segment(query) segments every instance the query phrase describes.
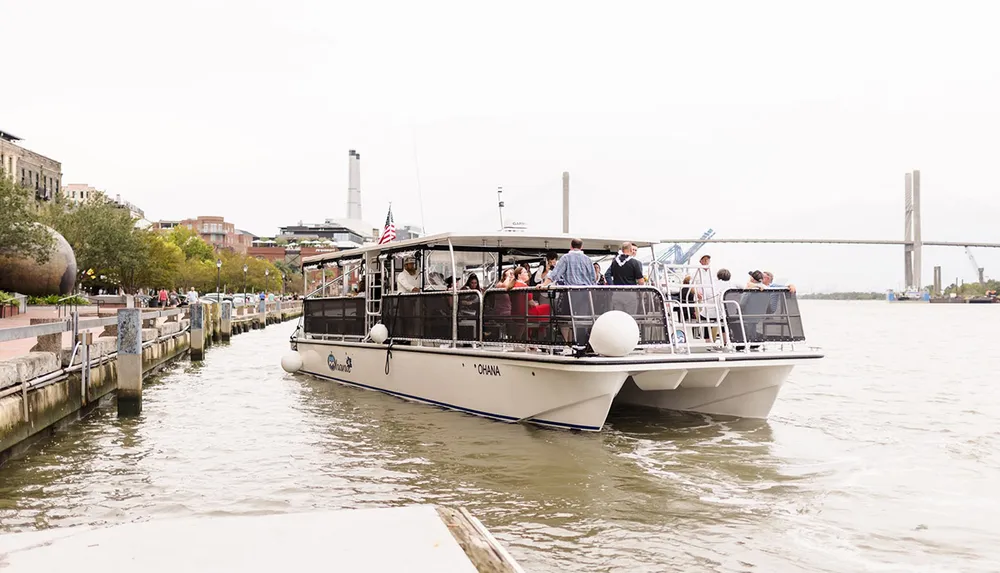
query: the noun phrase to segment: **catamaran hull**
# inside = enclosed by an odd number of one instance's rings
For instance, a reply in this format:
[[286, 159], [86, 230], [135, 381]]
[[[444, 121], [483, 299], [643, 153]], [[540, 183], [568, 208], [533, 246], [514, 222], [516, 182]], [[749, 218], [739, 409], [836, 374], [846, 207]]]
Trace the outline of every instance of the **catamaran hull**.
[[571, 359], [556, 361], [533, 360], [502, 353], [468, 352], [417, 347], [362, 344], [298, 339], [293, 343], [302, 359], [301, 372], [345, 384], [375, 390], [408, 399], [509, 422], [521, 422], [598, 432], [603, 427], [612, 403], [749, 418], [766, 418], [785, 380], [796, 363], [819, 355], [776, 360], [741, 356], [736, 358], [706, 357], [688, 360], [668, 357], [660, 361], [594, 361]]
[[793, 368], [793, 364], [762, 362], [734, 365], [725, 362], [686, 369], [680, 368], [667, 371], [639, 373], [627, 380], [616, 399], [617, 403], [664, 409], [716, 415], [763, 419], [767, 418], [782, 386]]
[[549, 364], [520, 360], [416, 351], [404, 346], [396, 346], [389, 350], [387, 346], [354, 345], [298, 340], [296, 345], [303, 362], [300, 372], [346, 384], [381, 391], [403, 398], [509, 422], [527, 422], [549, 426], [598, 432], [603, 426], [612, 402], [628, 376], [628, 371], [587, 371], [567, 365]]

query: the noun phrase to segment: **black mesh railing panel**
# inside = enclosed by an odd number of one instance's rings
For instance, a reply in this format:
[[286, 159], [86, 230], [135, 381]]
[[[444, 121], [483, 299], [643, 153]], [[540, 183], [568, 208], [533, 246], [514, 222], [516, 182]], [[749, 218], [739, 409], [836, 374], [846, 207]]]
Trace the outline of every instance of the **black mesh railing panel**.
[[669, 344], [663, 298], [655, 288], [631, 288], [597, 287], [569, 288], [552, 287], [547, 289], [527, 288], [488, 290], [484, 296], [483, 341], [546, 345], [568, 345], [585, 346], [589, 340], [590, 332], [596, 319], [609, 310], [619, 310], [630, 314], [640, 326], [640, 345]]
[[364, 297], [338, 297], [322, 299], [305, 299], [303, 308], [305, 332], [311, 334], [361, 336], [365, 335], [364, 306]]
[[[753, 290], [733, 289], [725, 292], [724, 296], [727, 328], [733, 343], [792, 342], [805, 340], [805, 336], [796, 296], [786, 289]], [[738, 304], [740, 309], [739, 314], [733, 304]], [[740, 314], [744, 323], [741, 329], [740, 323]]]
[[[382, 298], [382, 321], [393, 338], [447, 340], [452, 340], [453, 318], [455, 312], [454, 295], [450, 292], [426, 292], [424, 293], [387, 295]], [[480, 309], [481, 300], [479, 292], [458, 292], [458, 341], [479, 341]]]

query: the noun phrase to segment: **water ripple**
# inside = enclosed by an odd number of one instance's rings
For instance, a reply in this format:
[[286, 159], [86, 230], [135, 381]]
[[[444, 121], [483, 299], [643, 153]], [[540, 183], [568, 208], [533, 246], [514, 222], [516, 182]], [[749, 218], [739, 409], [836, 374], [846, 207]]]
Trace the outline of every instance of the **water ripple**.
[[143, 416], [122, 421], [106, 406], [0, 469], [0, 531], [20, 531], [81, 524], [101, 525], [180, 516], [238, 515], [422, 503], [465, 506], [482, 519], [529, 571], [907, 571], [1000, 571], [1000, 500], [995, 485], [1000, 477], [1000, 397], [992, 382], [1000, 357], [985, 339], [967, 337], [963, 324], [1000, 319], [1000, 308], [819, 302], [803, 302], [808, 330], [829, 358], [793, 371], [769, 422], [713, 419], [703, 416], [616, 408], [604, 433], [580, 434], [497, 423], [279, 371], [291, 324], [248, 333], [212, 351], [205, 364], [178, 363], [146, 384]]

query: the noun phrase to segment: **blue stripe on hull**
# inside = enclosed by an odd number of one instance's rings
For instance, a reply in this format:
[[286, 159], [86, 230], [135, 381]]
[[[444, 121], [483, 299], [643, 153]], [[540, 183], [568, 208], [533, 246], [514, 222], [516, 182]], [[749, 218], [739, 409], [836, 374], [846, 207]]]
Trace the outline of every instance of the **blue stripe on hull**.
[[[397, 392], [339, 378], [302, 370], [302, 372], [316, 377], [330, 380], [347, 385], [368, 389], [410, 400], [434, 405], [458, 411], [509, 422], [516, 422], [520, 420], [516, 417], [476, 410], [434, 400]], [[531, 423], [562, 428], [592, 431], [601, 431], [601, 426], [580, 425], [532, 418], [524, 421]]]

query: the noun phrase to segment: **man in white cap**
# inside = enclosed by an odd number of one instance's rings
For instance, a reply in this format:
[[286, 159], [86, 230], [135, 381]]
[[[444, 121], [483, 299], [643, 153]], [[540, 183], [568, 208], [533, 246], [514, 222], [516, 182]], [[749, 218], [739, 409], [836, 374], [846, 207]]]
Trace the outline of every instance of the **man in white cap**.
[[399, 292], [420, 292], [420, 278], [417, 272], [417, 266], [415, 257], [411, 256], [404, 257], [404, 270], [399, 273], [396, 278], [396, 287]]

